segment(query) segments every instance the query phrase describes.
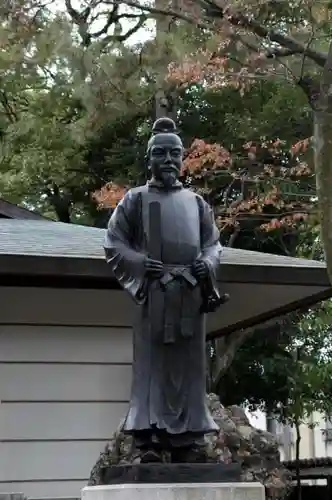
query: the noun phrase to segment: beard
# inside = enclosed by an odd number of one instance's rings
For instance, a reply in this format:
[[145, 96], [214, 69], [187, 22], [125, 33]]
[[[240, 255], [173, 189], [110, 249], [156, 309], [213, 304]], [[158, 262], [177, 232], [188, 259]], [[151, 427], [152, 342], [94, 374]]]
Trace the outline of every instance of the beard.
[[168, 189], [172, 187], [176, 182], [177, 180], [177, 176], [175, 172], [165, 172], [165, 171], [160, 173], [160, 179], [165, 188]]

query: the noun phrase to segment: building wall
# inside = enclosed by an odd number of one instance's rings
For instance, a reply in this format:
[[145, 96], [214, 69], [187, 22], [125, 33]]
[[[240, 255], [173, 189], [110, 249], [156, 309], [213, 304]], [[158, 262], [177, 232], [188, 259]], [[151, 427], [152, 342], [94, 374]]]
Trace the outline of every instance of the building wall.
[[41, 289], [42, 288], [0, 288], [0, 477], [0, 492], [23, 492], [26, 496], [39, 497], [80, 496], [80, 490], [87, 482], [91, 469], [105, 445], [125, 415], [130, 390], [132, 347], [130, 324], [132, 319], [128, 313], [128, 305], [122, 292], [85, 290]]
[[301, 446], [303, 441], [302, 452], [304, 456], [303, 458], [311, 458], [328, 457], [332, 456], [332, 447], [331, 432], [327, 432], [331, 427], [331, 422], [327, 421], [324, 415], [316, 412], [311, 416], [310, 421], [313, 425], [312, 429], [307, 425], [303, 425], [301, 431]]
[[[332, 434], [326, 434], [326, 430], [330, 428], [331, 430], [331, 424], [327, 422], [325, 416], [317, 412], [315, 412], [307, 421], [300, 426], [300, 433], [301, 437], [300, 446], [300, 459], [310, 458], [331, 457], [332, 455]], [[296, 449], [295, 445], [296, 439], [296, 433], [294, 428], [284, 426], [280, 424], [277, 424], [277, 434], [280, 441], [280, 446], [281, 458], [287, 460], [294, 460], [296, 457]]]

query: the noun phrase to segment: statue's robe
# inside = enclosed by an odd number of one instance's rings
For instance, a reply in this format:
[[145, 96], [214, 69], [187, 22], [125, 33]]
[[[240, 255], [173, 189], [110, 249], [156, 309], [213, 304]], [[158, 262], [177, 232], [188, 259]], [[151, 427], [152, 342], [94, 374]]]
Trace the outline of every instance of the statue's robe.
[[[206, 378], [205, 315], [202, 311], [202, 303], [210, 297], [219, 298], [216, 283], [216, 271], [220, 263], [221, 247], [219, 241], [219, 232], [215, 224], [212, 210], [200, 196], [182, 186], [179, 181], [171, 190], [166, 190], [154, 180], [146, 185], [131, 189], [124, 197], [111, 216], [104, 245], [107, 260], [120, 284], [132, 297], [138, 305], [138, 314], [133, 326], [134, 344], [132, 389], [129, 409], [123, 430], [134, 434], [138, 431], [161, 430], [172, 436], [188, 433], [204, 434], [218, 429], [206, 406]], [[162, 279], [148, 280], [145, 274], [144, 260], [148, 253], [149, 235], [147, 208], [152, 200], [160, 203], [160, 233], [162, 248], [162, 260], [166, 269]], [[198, 257], [207, 264], [209, 271], [207, 286], [202, 287], [191, 273], [191, 266]]]

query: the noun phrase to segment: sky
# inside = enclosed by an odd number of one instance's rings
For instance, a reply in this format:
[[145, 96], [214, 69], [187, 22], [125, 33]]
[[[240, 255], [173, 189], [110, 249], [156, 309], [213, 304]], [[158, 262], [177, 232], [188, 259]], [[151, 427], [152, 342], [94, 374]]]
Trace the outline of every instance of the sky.
[[[152, 38], [154, 35], [154, 23], [155, 22], [151, 21], [147, 22], [145, 27], [140, 29], [128, 39], [127, 43], [134, 45], [137, 44], [142, 43], [147, 40]], [[65, 0], [55, 0], [50, 9], [50, 10], [54, 12], [59, 11], [63, 12], [66, 11]], [[71, 4], [73, 8], [79, 11], [82, 11], [86, 5], [90, 4], [89, 0], [85, 2], [77, 0], [71, 0]], [[97, 31], [103, 27], [106, 16], [100, 16], [91, 26], [93, 29], [93, 31]], [[124, 33], [130, 29], [136, 23], [127, 19], [123, 19], [121, 22], [123, 29]], [[94, 9], [94, 13], [106, 11], [111, 7], [108, 5], [102, 5]], [[128, 13], [133, 13], [136, 11], [131, 7], [126, 8], [122, 7], [121, 11]]]
[[258, 429], [267, 431], [266, 430], [266, 417], [264, 413], [260, 411], [259, 411], [252, 413], [248, 412], [250, 411], [246, 411], [246, 413], [252, 426]]

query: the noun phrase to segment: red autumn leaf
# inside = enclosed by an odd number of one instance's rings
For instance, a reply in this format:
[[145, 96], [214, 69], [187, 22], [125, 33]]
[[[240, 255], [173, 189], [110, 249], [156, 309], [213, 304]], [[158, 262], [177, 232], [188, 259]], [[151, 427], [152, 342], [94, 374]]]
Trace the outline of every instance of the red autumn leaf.
[[188, 153], [183, 164], [183, 172], [187, 172], [191, 174], [204, 174], [208, 170], [215, 170], [219, 168], [226, 168], [231, 165], [231, 156], [229, 152], [219, 144], [209, 144], [202, 140], [196, 139], [189, 148]]
[[312, 137], [310, 137], [299, 141], [292, 146], [291, 148], [291, 152], [293, 156], [298, 154], [305, 153], [307, 150], [312, 140]]
[[91, 194], [93, 200], [96, 202], [99, 209], [115, 208], [124, 195], [127, 190], [127, 188], [123, 186], [120, 186], [114, 183], [110, 182], [106, 184], [100, 189]]

